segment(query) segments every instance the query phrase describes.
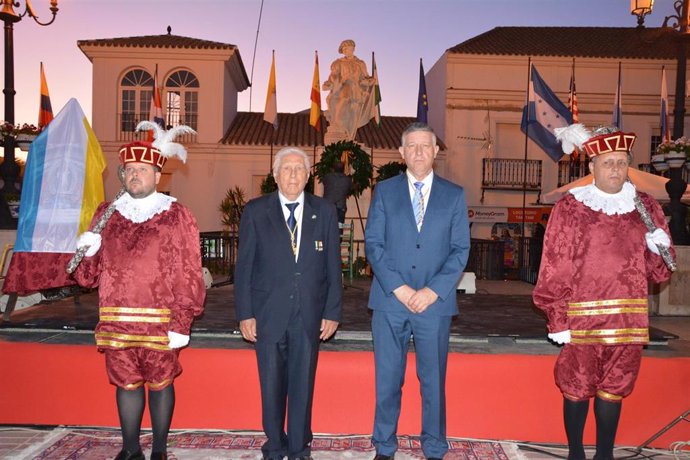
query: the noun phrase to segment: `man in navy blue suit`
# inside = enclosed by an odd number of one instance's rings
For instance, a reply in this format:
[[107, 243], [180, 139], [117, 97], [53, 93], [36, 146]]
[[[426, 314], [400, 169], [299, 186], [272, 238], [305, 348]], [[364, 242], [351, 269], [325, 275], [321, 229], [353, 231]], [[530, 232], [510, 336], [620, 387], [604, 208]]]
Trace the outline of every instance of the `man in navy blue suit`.
[[[328, 340], [335, 332], [341, 317], [342, 283], [339, 231], [335, 206], [323, 199], [304, 192], [310, 169], [308, 156], [300, 149], [289, 147], [277, 152], [272, 171], [279, 191], [252, 200], [245, 206], [240, 223], [238, 256], [236, 264], [235, 285], [236, 313], [244, 339], [255, 343], [262, 397], [262, 421], [267, 440], [262, 449], [264, 459], [311, 459], [311, 413], [319, 340]], [[287, 408], [287, 432], [284, 428]]]
[[403, 132], [400, 152], [407, 166], [407, 173], [381, 182], [376, 186], [369, 211], [365, 235], [367, 257], [374, 273], [368, 307], [373, 310], [372, 325], [376, 372], [376, 406], [373, 439], [376, 450], [375, 460], [392, 460], [397, 448], [397, 431], [409, 338], [414, 337], [417, 372], [421, 384], [422, 402], [422, 449], [427, 459], [441, 459], [448, 450], [446, 437], [445, 382], [449, 336], [452, 316], [457, 314], [456, 288], [467, 261], [470, 247], [469, 224], [463, 189], [433, 173], [433, 163], [439, 149], [434, 132], [426, 124], [413, 123]]

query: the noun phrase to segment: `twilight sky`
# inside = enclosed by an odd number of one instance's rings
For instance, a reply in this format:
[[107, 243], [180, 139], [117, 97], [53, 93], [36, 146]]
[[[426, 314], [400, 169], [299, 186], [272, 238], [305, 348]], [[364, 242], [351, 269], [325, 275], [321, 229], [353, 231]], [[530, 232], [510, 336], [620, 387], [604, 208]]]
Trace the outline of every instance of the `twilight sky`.
[[[429, 70], [446, 49], [498, 26], [598, 26], [631, 27], [636, 26], [636, 17], [629, 13], [630, 0], [265, 0], [258, 38], [250, 104], [250, 88], [239, 94], [239, 111], [263, 112], [271, 58], [271, 50], [275, 48], [278, 112], [295, 112], [308, 108], [314, 61], [314, 49], [319, 51], [321, 82], [328, 77], [330, 63], [338, 57], [337, 48], [342, 39], [351, 38], [357, 42], [355, 54], [366, 62], [371, 72], [371, 52], [375, 51], [382, 97], [381, 111], [384, 115], [415, 116], [418, 87], [419, 57], [423, 58], [425, 71]], [[76, 97], [88, 118], [91, 119], [92, 65], [76, 46], [77, 40], [164, 34], [169, 24], [173, 34], [238, 45], [249, 78], [262, 0], [60, 0], [57, 19], [50, 27], [40, 27], [28, 17], [16, 24], [14, 32], [15, 76], [15, 122], [37, 123], [39, 95], [39, 61], [44, 63], [54, 114], [72, 97]], [[672, 12], [673, 0], [656, 0], [654, 12], [645, 19], [648, 26], [659, 27], [664, 17]], [[33, 0], [33, 5], [41, 20], [49, 19], [49, 0]], [[4, 61], [0, 58], [0, 69], [4, 72]], [[327, 93], [322, 92], [323, 107]]]

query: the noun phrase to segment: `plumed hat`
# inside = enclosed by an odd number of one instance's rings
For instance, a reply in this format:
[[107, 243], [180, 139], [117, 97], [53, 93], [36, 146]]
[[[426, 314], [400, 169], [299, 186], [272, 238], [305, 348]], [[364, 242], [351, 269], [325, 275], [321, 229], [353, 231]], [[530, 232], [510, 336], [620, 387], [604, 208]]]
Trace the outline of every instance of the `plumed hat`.
[[184, 134], [195, 134], [196, 132], [190, 127], [183, 125], [176, 126], [167, 131], [161, 128], [158, 124], [148, 121], [141, 121], [136, 128], [137, 131], [149, 130], [154, 130], [154, 141], [150, 143], [139, 141], [124, 145], [120, 149], [119, 155], [120, 161], [123, 165], [135, 162], [149, 164], [162, 169], [168, 159], [174, 157], [178, 157], [182, 162], [186, 162], [187, 152], [183, 145], [172, 142], [176, 136]]
[[632, 148], [637, 136], [633, 133], [625, 133], [614, 127], [599, 127], [592, 132], [586, 129], [583, 125], [578, 123], [562, 128], [556, 128], [554, 131], [556, 138], [561, 142], [564, 153], [569, 154], [577, 147], [584, 150], [590, 159], [607, 153], [616, 152], [622, 152], [627, 153], [629, 157], [632, 155]]

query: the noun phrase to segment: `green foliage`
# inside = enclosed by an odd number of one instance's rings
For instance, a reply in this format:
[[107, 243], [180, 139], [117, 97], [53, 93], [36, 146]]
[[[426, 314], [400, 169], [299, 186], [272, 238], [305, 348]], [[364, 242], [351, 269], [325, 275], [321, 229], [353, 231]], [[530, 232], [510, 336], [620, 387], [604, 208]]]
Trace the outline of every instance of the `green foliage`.
[[262, 182], [260, 188], [262, 195], [269, 194], [277, 190], [277, 184], [274, 177], [272, 173], [268, 173], [266, 177]]
[[[341, 141], [325, 146], [319, 162], [314, 165], [314, 174], [322, 183], [324, 178], [328, 173], [333, 172], [336, 162], [342, 162], [350, 165], [352, 172], [353, 189], [349, 196], [354, 195], [358, 197], [365, 190], [371, 186], [371, 178], [373, 174], [373, 167], [369, 156], [357, 143], [350, 141]], [[345, 153], [347, 161], [342, 160]]]
[[405, 173], [407, 167], [405, 163], [396, 161], [393, 161], [377, 167], [378, 176], [374, 179], [377, 184], [382, 181], [396, 176]]
[[221, 221], [224, 227], [228, 229], [231, 232], [238, 232], [241, 216], [246, 202], [243, 190], [236, 185], [235, 188], [228, 189], [224, 198], [219, 206], [219, 210], [221, 214]]

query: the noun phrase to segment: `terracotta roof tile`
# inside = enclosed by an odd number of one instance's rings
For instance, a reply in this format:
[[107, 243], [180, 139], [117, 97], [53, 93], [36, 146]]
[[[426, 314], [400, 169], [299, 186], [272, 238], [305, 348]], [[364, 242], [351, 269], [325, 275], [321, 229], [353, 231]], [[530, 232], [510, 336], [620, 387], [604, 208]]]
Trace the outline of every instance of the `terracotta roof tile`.
[[84, 40], [80, 40], [76, 43], [79, 47], [84, 46], [125, 47], [148, 48], [177, 48], [200, 49], [236, 49], [236, 45], [168, 34], [157, 35], [100, 39]]
[[[274, 131], [273, 126], [263, 120], [263, 112], [238, 112], [233, 122], [220, 142], [224, 144], [265, 146], [270, 145], [273, 136], [273, 145], [287, 145], [303, 147], [323, 146], [323, 134], [315, 131], [309, 124], [309, 112], [293, 113], [278, 113], [278, 129]], [[395, 150], [400, 146], [401, 134], [408, 125], [415, 121], [414, 117], [382, 116], [381, 121], [381, 126], [377, 127], [373, 121], [358, 130], [356, 140], [369, 148]], [[322, 116], [321, 123], [323, 127], [327, 126], [326, 118]], [[439, 138], [438, 142], [442, 149], [447, 148]]]
[[449, 53], [504, 55], [549, 56], [631, 59], [675, 59], [678, 53], [677, 42], [678, 33], [672, 28], [639, 28], [587, 27], [498, 27], [479, 35], [448, 49]]

